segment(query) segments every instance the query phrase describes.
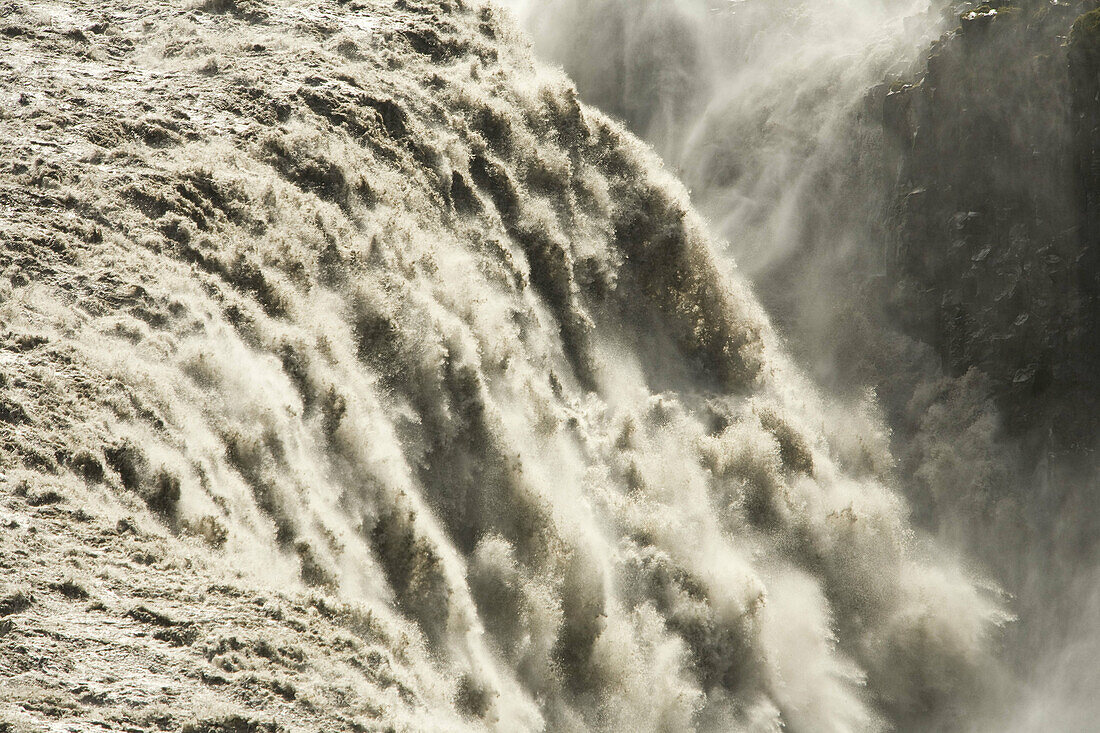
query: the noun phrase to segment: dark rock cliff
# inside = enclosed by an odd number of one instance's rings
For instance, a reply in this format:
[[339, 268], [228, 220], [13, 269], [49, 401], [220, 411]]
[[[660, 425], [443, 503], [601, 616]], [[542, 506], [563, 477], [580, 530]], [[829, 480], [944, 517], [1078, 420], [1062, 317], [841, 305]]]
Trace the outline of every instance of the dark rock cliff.
[[1100, 387], [1092, 368], [1099, 344], [1094, 313], [1100, 289], [1100, 199], [1100, 15], [1094, 2], [1023, 1], [957, 4], [947, 11], [959, 19], [956, 27], [932, 44], [923, 67], [909, 79], [894, 81], [884, 99], [883, 116], [888, 133], [895, 198], [886, 259], [894, 285], [890, 305], [900, 324], [935, 347], [948, 371], [958, 376], [975, 367], [989, 376], [1011, 432], [1048, 420], [1058, 442], [1076, 443], [1093, 422], [1091, 406]]

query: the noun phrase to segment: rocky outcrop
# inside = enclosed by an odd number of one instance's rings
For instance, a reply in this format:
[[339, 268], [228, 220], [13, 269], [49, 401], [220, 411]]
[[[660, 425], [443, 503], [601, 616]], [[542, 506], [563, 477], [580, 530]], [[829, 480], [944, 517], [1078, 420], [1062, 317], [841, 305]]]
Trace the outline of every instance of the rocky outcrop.
[[1100, 10], [1093, 10], [1082, 15], [1073, 23], [1067, 45], [1067, 55], [1071, 96], [1071, 120], [1073, 156], [1074, 200], [1079, 228], [1078, 237], [1081, 253], [1080, 286], [1084, 311], [1082, 319], [1090, 354], [1100, 353], [1100, 323], [1096, 312], [1100, 299]]
[[1023, 426], [1042, 406], [1077, 398], [1083, 389], [1096, 391], [1090, 363], [1095, 350], [1093, 317], [1097, 275], [1095, 203], [1100, 165], [1094, 154], [1098, 115], [1096, 63], [1091, 47], [1092, 13], [1074, 21], [1092, 2], [1044, 2], [996, 2], [976, 7], [952, 7], [959, 25], [932, 45], [922, 69], [913, 77], [894, 82], [883, 102], [884, 121], [890, 136], [896, 195], [888, 256], [894, 287], [891, 306], [899, 322], [936, 347], [950, 373], [960, 374], [975, 366], [991, 377], [1011, 426]]

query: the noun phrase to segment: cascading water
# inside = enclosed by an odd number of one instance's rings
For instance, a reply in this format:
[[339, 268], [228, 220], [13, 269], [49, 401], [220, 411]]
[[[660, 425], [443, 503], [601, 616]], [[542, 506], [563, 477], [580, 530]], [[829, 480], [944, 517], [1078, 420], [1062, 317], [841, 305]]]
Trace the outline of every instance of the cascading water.
[[[96, 716], [134, 729], [265, 730], [261, 725], [323, 730], [654, 730], [847, 731], [956, 729], [998, 679], [993, 642], [1008, 616], [997, 593], [909, 525], [906, 506], [892, 486], [889, 434], [872, 410], [824, 400], [792, 362], [741, 273], [721, 256], [679, 182], [623, 126], [580, 102], [569, 80], [533, 61], [522, 35], [494, 6], [463, 2], [286, 2], [210, 0], [192, 6], [7, 3], [0, 82], [16, 101], [3, 109], [0, 229], [3, 340], [0, 360], [4, 589], [0, 710], [15, 726], [91, 725]], [[726, 47], [750, 60], [749, 71], [652, 111], [630, 93], [633, 68], [620, 71], [622, 98], [607, 105], [648, 130], [691, 186], [707, 182], [702, 206], [731, 241], [741, 231], [752, 273], [766, 273], [777, 228], [836, 156], [821, 144], [852, 106], [816, 107], [830, 73], [846, 100], [890, 59], [892, 46], [854, 44], [893, 15], [847, 12], [822, 31], [823, 10], [747, 2], [729, 6], [752, 23], [717, 22], [688, 61], [723, 68], [707, 49]], [[762, 65], [792, 44], [784, 28], [820, 51], [765, 77]], [[742, 113], [728, 133], [745, 144], [715, 147], [711, 130], [732, 106]], [[687, 67], [660, 67], [664, 85], [719, 77]], [[809, 67], [822, 72], [769, 106], [776, 79], [796, 79]], [[812, 165], [775, 157], [785, 134], [800, 139]], [[685, 24], [711, 20], [702, 7], [677, 6]], [[698, 112], [698, 125], [679, 147], [677, 131]], [[28, 651], [33, 637], [60, 640]]]
[[[1093, 691], [1099, 681], [1090, 660], [1098, 647], [1096, 513], [1088, 504], [1097, 484], [1093, 438], [1081, 422], [1055, 418], [1082, 448], [1068, 450], [1055, 438], [1041, 398], [1029, 401], [1026, 379], [1044, 357], [1000, 334], [1002, 363], [979, 365], [994, 374], [1017, 371], [1011, 398], [995, 401], [996, 387], [978, 369], [950, 376], [943, 355], [902, 327], [918, 316], [896, 261], [898, 190], [918, 198], [925, 190], [906, 167], [924, 165], [924, 180], [936, 180], [937, 160], [902, 161], [914, 139], [891, 140], [892, 94], [916, 87], [927, 107], [913, 114], [906, 133], [918, 137], [925, 153], [978, 147], [935, 117], [956, 113], [935, 103], [949, 98], [982, 123], [973, 134], [997, 139], [989, 156], [970, 168], [970, 178], [936, 181], [988, 191], [1022, 189], [1041, 226], [1075, 231], [1065, 212], [1074, 195], [1061, 119], [1070, 117], [1064, 99], [1064, 51], [1074, 18], [1094, 7], [1087, 3], [1001, 2], [1002, 34], [982, 48], [979, 26], [998, 14], [975, 3], [750, 0], [723, 2], [668, 0], [558, 0], [542, 3], [513, 0], [510, 5], [534, 37], [536, 51], [575, 78], [582, 98], [615, 115], [650, 142], [683, 180], [712, 228], [728, 240], [719, 256], [737, 259], [797, 356], [838, 398], [849, 402], [870, 387], [891, 429], [901, 484], [923, 524], [938, 531], [942, 542], [981, 559], [1015, 596], [1012, 605], [1021, 615], [1004, 647], [1016, 675], [968, 725], [974, 730], [1092, 730], [1096, 714]], [[1049, 276], [1037, 267], [1014, 325], [1039, 322], [1061, 339], [1074, 332], [1071, 318], [1039, 315], [1052, 308], [1073, 311], [1078, 294], [1059, 279], [1058, 257], [1080, 261], [1087, 246], [1055, 255], [1040, 234], [1017, 245], [1024, 214], [964, 259], [978, 263], [992, 251], [1017, 247], [1053, 262]], [[929, 247], [942, 237], [945, 251], [961, 246], [929, 216], [928, 236], [909, 257], [929, 268], [944, 267], [950, 255]], [[1012, 282], [1019, 264], [976, 265], [979, 278]], [[992, 77], [1007, 57], [1054, 73]], [[1011, 432], [1002, 428], [1001, 406], [1019, 416]], [[977, 312], [977, 299], [966, 290], [951, 295]], [[955, 68], [944, 67], [942, 50], [951, 43]], [[1077, 355], [1073, 368], [1092, 371], [1087, 355]], [[1009, 155], [1015, 144], [1028, 168]], [[1081, 386], [1076, 401], [1091, 404]], [[965, 208], [954, 218], [979, 216]], [[1004, 111], [983, 99], [1000, 98]]]
[[809, 3], [796, 0], [691, 1], [571, 0], [535, 4], [516, 0], [510, 4], [533, 34], [537, 52], [564, 66], [585, 100], [619, 117], [651, 143], [684, 182], [714, 232], [727, 240], [722, 252], [746, 271], [769, 312], [792, 337], [792, 348], [837, 390], [859, 392], [860, 384], [844, 366], [836, 344], [858, 338], [845, 333], [844, 320], [875, 318], [873, 301], [849, 308], [851, 288], [867, 288], [868, 274], [883, 271], [883, 213], [890, 202], [879, 112], [890, 81], [906, 72], [944, 25], [942, 9], [926, 0], [896, 2], [864, 0]]

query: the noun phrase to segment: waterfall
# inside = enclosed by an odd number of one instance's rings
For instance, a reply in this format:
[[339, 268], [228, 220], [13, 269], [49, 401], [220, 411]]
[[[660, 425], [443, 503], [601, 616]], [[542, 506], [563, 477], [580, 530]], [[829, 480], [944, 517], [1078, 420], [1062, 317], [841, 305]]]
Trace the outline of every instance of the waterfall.
[[[1071, 135], [1092, 135], [1096, 117], [1069, 96], [1090, 97], [1095, 70], [1084, 61], [1091, 4], [1018, 1], [973, 11], [979, 3], [761, 0], [734, 1], [511, 0], [508, 4], [533, 37], [537, 55], [564, 67], [584, 99], [607, 111], [652, 144], [690, 189], [691, 198], [721, 241], [715, 256], [740, 264], [794, 357], [834, 399], [858, 407], [868, 393], [889, 430], [897, 484], [914, 509], [913, 523], [935, 533], [941, 546], [957, 548], [1009, 591], [1017, 618], [1001, 653], [1014, 671], [994, 673], [999, 691], [965, 724], [976, 730], [1088, 730], [1094, 725], [1097, 676], [1089, 662], [1100, 640], [1095, 620], [1099, 552], [1095, 541], [1096, 423], [1072, 418], [1076, 409], [1094, 410], [1090, 376], [1096, 355], [1073, 344], [1093, 327], [1079, 315], [1095, 309], [1071, 279], [1095, 277], [1087, 260], [1093, 244], [1073, 219], [1074, 197], [1091, 197], [1092, 179], [1073, 180]], [[979, 217], [977, 206], [1003, 230], [984, 230], [964, 259], [979, 263], [966, 275], [952, 253], [962, 253], [957, 223]], [[956, 305], [963, 328], [943, 323], [940, 301]], [[1057, 365], [1052, 388], [1032, 382], [1050, 361]], [[1007, 308], [999, 283], [1018, 281], [1016, 301]], [[990, 216], [999, 206], [1022, 209], [1017, 217]], [[1040, 255], [1048, 259], [1043, 267], [1015, 264]], [[1022, 332], [1024, 323], [1038, 329], [1041, 339]]]
[[[188, 730], [642, 730], [850, 731], [955, 729], [998, 681], [997, 635], [1010, 616], [994, 585], [912, 523], [895, 475], [888, 428], [870, 395], [842, 400], [815, 387], [762, 307], [778, 267], [854, 217], [855, 193], [834, 212], [827, 173], [854, 148], [831, 143], [871, 78], [902, 62], [893, 50], [925, 36], [912, 8], [885, 3], [596, 3], [575, 19], [583, 54], [612, 53], [603, 81], [596, 65], [567, 69], [583, 87], [539, 60], [508, 12], [471, 0], [320, 2], [207, 1], [194, 4], [7, 4], [0, 77], [13, 102], [1, 110], [0, 223], [0, 424], [5, 618], [0, 713], [25, 726], [104, 719]], [[668, 93], [653, 106], [638, 97], [651, 82]], [[637, 28], [596, 21], [618, 14], [642, 18]], [[55, 639], [27, 658], [31, 636]], [[573, 51], [557, 25], [556, 49]], [[652, 136], [656, 152], [626, 127]], [[815, 197], [818, 210], [790, 212]]]

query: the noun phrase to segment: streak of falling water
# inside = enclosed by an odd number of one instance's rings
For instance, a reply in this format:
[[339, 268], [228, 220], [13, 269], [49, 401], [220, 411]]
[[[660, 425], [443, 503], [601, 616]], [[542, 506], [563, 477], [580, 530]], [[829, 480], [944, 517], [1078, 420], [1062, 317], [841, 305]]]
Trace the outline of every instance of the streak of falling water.
[[692, 191], [693, 198], [718, 232], [729, 238], [737, 262], [754, 277], [772, 271], [793, 254], [803, 254], [808, 239], [817, 247], [842, 245], [828, 240], [851, 235], [850, 217], [873, 210], [865, 197], [876, 192], [850, 170], [862, 152], [873, 155], [874, 140], [852, 139], [862, 133], [853, 124], [873, 87], [905, 71], [943, 24], [940, 8], [924, 0], [735, 0], [555, 0], [535, 3], [516, 0], [510, 3], [534, 38], [536, 50], [547, 59], [563, 65], [585, 100], [622, 119], [656, 148]]

